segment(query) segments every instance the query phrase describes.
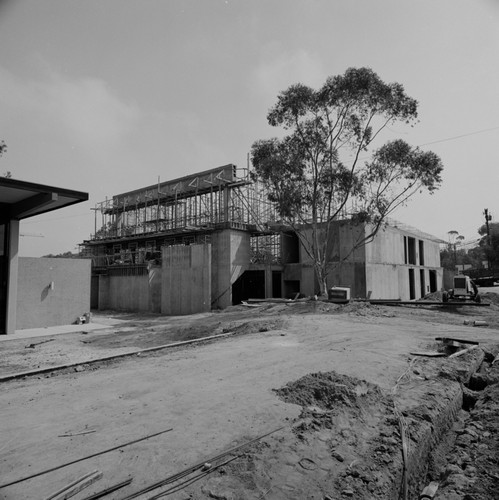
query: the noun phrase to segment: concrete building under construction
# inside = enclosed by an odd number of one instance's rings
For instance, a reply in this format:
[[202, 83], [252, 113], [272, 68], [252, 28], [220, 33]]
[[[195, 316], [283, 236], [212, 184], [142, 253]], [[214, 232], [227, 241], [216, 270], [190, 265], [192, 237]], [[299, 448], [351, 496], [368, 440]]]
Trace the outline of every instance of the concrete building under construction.
[[[81, 244], [82, 255], [92, 258], [92, 308], [155, 312], [163, 314], [189, 314], [237, 304], [248, 298], [293, 297], [297, 294], [311, 295], [317, 293], [319, 289], [312, 264], [292, 228], [281, 223], [262, 186], [251, 179], [247, 169], [240, 170], [231, 164], [113, 196], [95, 207], [95, 231], [91, 238]], [[352, 243], [367, 227], [344, 221], [334, 222], [331, 262], [342, 265], [333, 266], [329, 278], [329, 286], [350, 287], [352, 297], [411, 300], [440, 289], [442, 282], [438, 240], [430, 235], [394, 222], [387, 223], [371, 243], [352, 252]]]

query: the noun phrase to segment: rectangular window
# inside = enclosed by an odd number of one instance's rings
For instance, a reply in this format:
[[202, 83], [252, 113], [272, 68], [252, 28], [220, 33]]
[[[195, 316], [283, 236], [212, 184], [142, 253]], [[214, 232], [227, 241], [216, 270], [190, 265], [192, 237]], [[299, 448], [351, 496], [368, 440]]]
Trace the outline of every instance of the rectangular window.
[[129, 245], [129, 249], [131, 261], [132, 263], [136, 263], [137, 261], [138, 244], [136, 243], [130, 243]]
[[281, 239], [279, 233], [270, 235], [254, 236], [250, 237], [250, 262], [260, 264], [281, 264]]
[[122, 257], [121, 252], [122, 248], [121, 244], [116, 244], [114, 245], [113, 246], [113, 255], [112, 262], [115, 264], [121, 264], [122, 262]]
[[425, 265], [424, 260], [424, 241], [420, 240], [419, 241], [419, 261], [421, 266], [423, 266]]
[[415, 238], [410, 237], [409, 236], [407, 240], [408, 242], [408, 263], [412, 265], [416, 265], [416, 242]]

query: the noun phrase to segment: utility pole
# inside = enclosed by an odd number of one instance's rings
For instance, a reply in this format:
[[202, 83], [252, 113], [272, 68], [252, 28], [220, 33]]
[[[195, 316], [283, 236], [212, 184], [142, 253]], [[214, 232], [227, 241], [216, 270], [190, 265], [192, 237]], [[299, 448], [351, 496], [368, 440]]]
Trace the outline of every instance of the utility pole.
[[492, 218], [492, 216], [488, 214], [488, 209], [486, 208], [485, 207], [484, 212], [485, 220], [487, 236], [487, 246], [488, 244], [487, 261], [488, 267], [490, 270], [490, 254], [491, 248], [490, 231], [489, 222]]

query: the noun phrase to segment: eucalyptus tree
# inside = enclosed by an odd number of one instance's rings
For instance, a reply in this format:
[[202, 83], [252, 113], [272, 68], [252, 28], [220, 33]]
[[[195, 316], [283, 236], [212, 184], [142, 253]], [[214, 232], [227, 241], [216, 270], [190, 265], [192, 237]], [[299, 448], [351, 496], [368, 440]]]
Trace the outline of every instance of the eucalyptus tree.
[[418, 191], [434, 192], [441, 183], [442, 162], [436, 154], [411, 146], [399, 138], [382, 143], [380, 134], [395, 123], [413, 126], [417, 121], [418, 102], [406, 94], [403, 86], [398, 83], [385, 83], [371, 68], [350, 68], [342, 75], [329, 77], [321, 88], [316, 90], [302, 84], [295, 84], [280, 93], [275, 104], [268, 112], [267, 121], [271, 126], [283, 128], [282, 137], [259, 140], [253, 143], [251, 151], [254, 177], [259, 179], [266, 187], [270, 201], [274, 202], [282, 221], [291, 226], [301, 240], [304, 249], [313, 263], [322, 293], [326, 293], [327, 277], [333, 264], [330, 259], [332, 222], [347, 219], [353, 226], [362, 222], [367, 229], [352, 242], [350, 253], [373, 239], [388, 216]]

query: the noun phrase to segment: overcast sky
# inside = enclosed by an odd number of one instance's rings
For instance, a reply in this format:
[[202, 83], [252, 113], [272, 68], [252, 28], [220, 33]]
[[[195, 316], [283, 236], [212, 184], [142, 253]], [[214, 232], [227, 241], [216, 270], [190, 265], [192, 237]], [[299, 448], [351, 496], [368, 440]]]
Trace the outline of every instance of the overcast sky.
[[329, 75], [343, 74], [348, 67], [370, 66], [385, 82], [402, 82], [407, 93], [419, 101], [419, 124], [411, 130], [392, 128], [384, 134], [387, 141], [398, 137], [438, 154], [444, 162], [443, 186], [436, 194], [417, 196], [393, 217], [443, 239], [454, 229], [468, 240], [477, 239], [485, 207], [499, 222], [499, 1], [495, 0], [306, 0], [0, 0], [0, 139], [7, 143], [8, 151], [0, 160], [0, 174], [11, 170], [12, 178], [88, 192], [90, 201], [21, 222], [21, 256], [34, 256], [72, 251], [94, 231], [92, 206], [116, 194], [167, 180], [230, 163], [245, 167], [252, 142], [277, 134], [266, 122], [266, 115], [281, 90], [300, 82], [318, 89]]

